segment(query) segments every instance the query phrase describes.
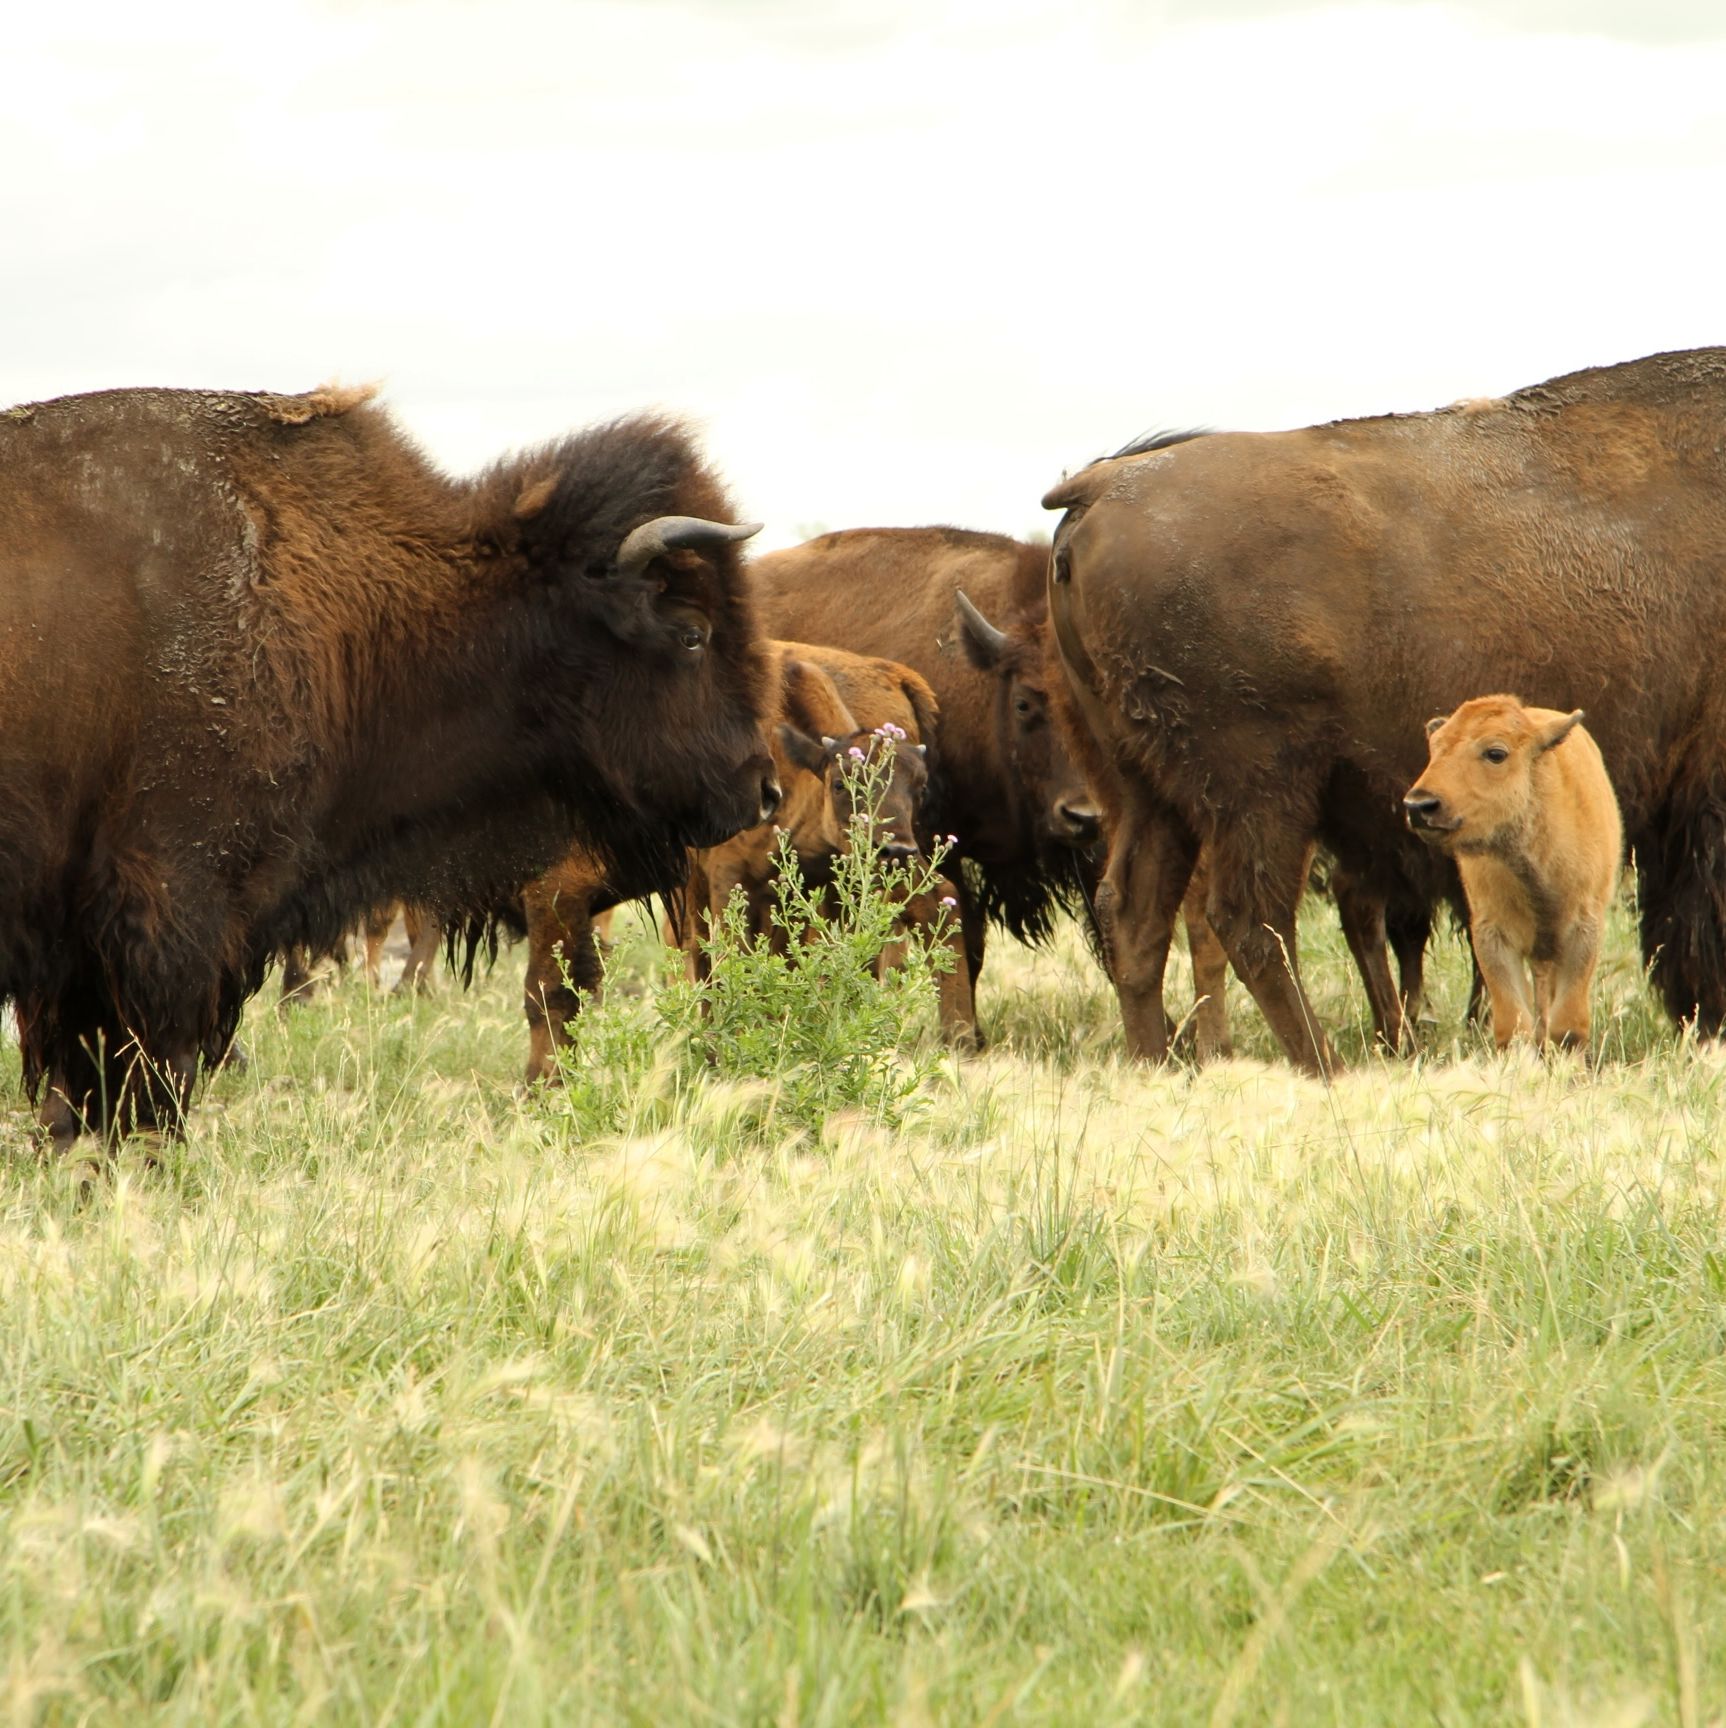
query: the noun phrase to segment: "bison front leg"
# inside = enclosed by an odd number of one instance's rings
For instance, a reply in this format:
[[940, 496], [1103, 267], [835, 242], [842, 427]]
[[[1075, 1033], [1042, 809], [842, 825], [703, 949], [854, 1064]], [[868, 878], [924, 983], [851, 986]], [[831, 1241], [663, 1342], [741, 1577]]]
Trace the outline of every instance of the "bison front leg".
[[1537, 973], [1539, 1036], [1566, 1049], [1587, 1049], [1591, 1031], [1591, 984], [1598, 960], [1602, 934], [1600, 924], [1592, 919], [1580, 919], [1566, 932], [1554, 962]]
[[597, 994], [602, 976], [598, 952], [593, 938], [590, 900], [581, 894], [537, 894], [531, 888], [524, 897], [528, 927], [529, 956], [524, 987], [524, 1009], [531, 1033], [526, 1078], [529, 1083], [557, 1079], [556, 1052], [573, 1042], [568, 1023], [580, 1013], [584, 995]]
[[58, 1155], [67, 1152], [86, 1127], [83, 1114], [73, 1101], [73, 1083], [64, 1072], [56, 1070], [47, 1076], [37, 1112], [37, 1126], [47, 1138], [52, 1151]]
[[374, 990], [381, 988], [381, 962], [384, 948], [394, 921], [396, 907], [394, 901], [385, 908], [373, 911], [366, 919], [363, 928], [363, 967], [368, 986]]
[[1197, 1060], [1201, 1063], [1233, 1055], [1225, 994], [1229, 966], [1225, 949], [1210, 924], [1205, 909], [1209, 891], [1209, 862], [1202, 855], [1182, 902], [1182, 918], [1185, 925], [1193, 973], [1195, 994], [1194, 1017]]
[[1106, 964], [1120, 1004], [1127, 1051], [1136, 1058], [1160, 1062], [1168, 1057], [1169, 1028], [1164, 1009], [1164, 979], [1174, 923], [1197, 857], [1198, 840], [1165, 805], [1148, 806], [1135, 800], [1112, 833], [1103, 880], [1096, 893], [1095, 911]]
[[282, 960], [282, 979], [278, 1005], [283, 1008], [308, 1003], [314, 998], [316, 987], [312, 957], [308, 948], [297, 944], [287, 950]]
[[1397, 966], [1402, 1009], [1409, 1047], [1413, 1047], [1417, 1025], [1424, 1006], [1424, 963], [1433, 928], [1433, 913], [1430, 905], [1417, 896], [1411, 895], [1405, 900], [1399, 895], [1386, 908], [1387, 938]]
[[948, 859], [954, 870], [952, 891], [957, 901], [957, 909], [962, 941], [962, 958], [967, 970], [969, 987], [974, 996], [985, 960], [988, 926], [983, 909], [965, 881], [957, 859]]
[[1392, 978], [1387, 950], [1388, 938], [1385, 901], [1340, 870], [1332, 875], [1332, 889], [1342, 931], [1366, 991], [1377, 1040], [1388, 1050], [1399, 1053], [1412, 1046], [1412, 1028], [1405, 1012], [1404, 998]]
[[1209, 917], [1237, 973], [1254, 998], [1290, 1060], [1311, 1074], [1327, 1076], [1341, 1067], [1334, 1049], [1315, 1015], [1300, 983], [1297, 941], [1297, 907], [1306, 882], [1310, 849], [1306, 836], [1293, 828], [1278, 834], [1243, 828], [1219, 836], [1213, 847]]
[[[902, 922], [906, 928], [917, 931], [929, 948], [944, 947], [952, 959], [948, 970], [937, 974], [938, 1023], [944, 1043], [957, 1051], [969, 1053], [978, 1049], [971, 976], [962, 925], [957, 915], [958, 893], [955, 883], [938, 877], [930, 890], [906, 901]], [[881, 969], [904, 964], [906, 942], [897, 940], [889, 944], [881, 956]]]
[[403, 908], [404, 928], [408, 941], [408, 953], [403, 971], [395, 986], [395, 994], [405, 994], [411, 991], [427, 996], [432, 992], [431, 972], [442, 931], [440, 922], [417, 905], [407, 904]]
[[1495, 1043], [1501, 1052], [1517, 1037], [1532, 1037], [1536, 1032], [1537, 1016], [1530, 996], [1526, 966], [1519, 948], [1491, 922], [1477, 922], [1470, 933], [1474, 951], [1490, 999]]

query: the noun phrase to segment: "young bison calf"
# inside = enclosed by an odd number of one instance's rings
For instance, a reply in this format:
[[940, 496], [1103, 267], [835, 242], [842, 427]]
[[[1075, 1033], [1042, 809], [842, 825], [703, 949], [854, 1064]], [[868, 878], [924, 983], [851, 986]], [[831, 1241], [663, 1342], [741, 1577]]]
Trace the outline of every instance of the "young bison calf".
[[[1456, 859], [1468, 901], [1473, 948], [1491, 998], [1495, 1039], [1501, 1050], [1517, 1035], [1585, 1047], [1590, 1029], [1589, 991], [1607, 910], [1621, 866], [1622, 830], [1617, 803], [1598, 748], [1581, 724], [1582, 714], [1525, 707], [1513, 696], [1495, 695], [1475, 699], [1428, 723], [1429, 767], [1403, 799], [1409, 826], [1420, 838]], [[1526, 967], [1532, 963], [1535, 999], [1530, 1003]]]

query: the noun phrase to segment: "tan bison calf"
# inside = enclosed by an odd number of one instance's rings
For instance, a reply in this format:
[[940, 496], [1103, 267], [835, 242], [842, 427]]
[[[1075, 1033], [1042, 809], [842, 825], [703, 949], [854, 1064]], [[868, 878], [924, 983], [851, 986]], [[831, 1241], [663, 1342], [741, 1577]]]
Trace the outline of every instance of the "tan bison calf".
[[[1491, 999], [1495, 1039], [1501, 1050], [1518, 1035], [1585, 1047], [1590, 1029], [1589, 993], [1607, 910], [1622, 864], [1622, 828], [1619, 810], [1599, 749], [1574, 712], [1525, 707], [1514, 696], [1492, 695], [1471, 700], [1428, 724], [1430, 764], [1403, 800], [1409, 826], [1419, 837], [1456, 860], [1467, 896], [1473, 947]], [[1535, 997], [1530, 1001], [1526, 968], [1532, 964]]]

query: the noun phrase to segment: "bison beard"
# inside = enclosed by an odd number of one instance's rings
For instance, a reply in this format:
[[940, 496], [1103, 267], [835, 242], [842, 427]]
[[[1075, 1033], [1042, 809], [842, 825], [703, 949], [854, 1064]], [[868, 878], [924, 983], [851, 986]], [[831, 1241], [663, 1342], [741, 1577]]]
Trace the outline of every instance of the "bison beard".
[[[1400, 823], [1400, 793], [1422, 768], [1425, 720], [1484, 690], [1517, 689], [1535, 705], [1585, 708], [1617, 793], [1638, 869], [1644, 958], [1668, 1011], [1714, 1033], [1726, 1018], [1726, 715], [1717, 668], [1726, 647], [1726, 444], [1726, 349], [1662, 355], [1571, 375], [1499, 400], [1274, 434], [1214, 434], [1093, 464], [1044, 499], [1066, 512], [1056, 532], [1050, 605], [1072, 719], [1128, 783], [1136, 817], [1114, 849], [1137, 873], [1118, 916], [1147, 931], [1146, 1027], [1160, 1026], [1162, 923], [1200, 838], [1212, 846], [1211, 919], [1290, 1057], [1315, 1070], [1334, 1060], [1300, 987], [1293, 931], [1303, 855], [1316, 838], [1374, 895], [1430, 875]], [[1153, 1032], [1134, 1048], [1157, 1054]]]
[[178, 1124], [200, 1064], [221, 1058], [272, 956], [291, 943], [325, 947], [372, 907], [399, 895], [459, 924], [484, 916], [581, 838], [638, 892], [676, 881], [686, 850], [757, 820], [777, 791], [760, 722], [765, 676], [727, 498], [678, 425], [651, 417], [614, 422], [502, 463], [468, 483], [441, 476], [360, 391], [287, 395], [119, 391], [34, 405], [0, 415], [0, 621], [9, 654], [0, 682], [0, 990], [17, 1005], [26, 1079], [54, 1133]]

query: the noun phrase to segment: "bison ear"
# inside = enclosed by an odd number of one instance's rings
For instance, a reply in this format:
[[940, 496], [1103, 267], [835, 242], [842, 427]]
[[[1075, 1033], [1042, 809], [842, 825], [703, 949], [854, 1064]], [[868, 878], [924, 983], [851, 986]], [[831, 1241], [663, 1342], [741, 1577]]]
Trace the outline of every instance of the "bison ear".
[[1584, 710], [1578, 709], [1566, 716], [1548, 723], [1539, 735], [1537, 741], [1537, 751], [1543, 753], [1562, 743], [1584, 718]]
[[916, 755], [920, 758], [926, 759], [927, 753], [927, 745], [920, 743], [913, 747]]
[[820, 743], [796, 726], [783, 722], [777, 727], [777, 739], [786, 759], [793, 765], [819, 777], [825, 774], [833, 740], [824, 740]]
[[526, 521], [539, 514], [547, 505], [556, 489], [560, 475], [550, 474], [530, 483], [519, 494], [513, 507], [513, 515], [517, 521]]
[[1425, 733], [1429, 738], [1446, 723], [1449, 717], [1448, 715], [1435, 715], [1428, 720], [1425, 725]]

